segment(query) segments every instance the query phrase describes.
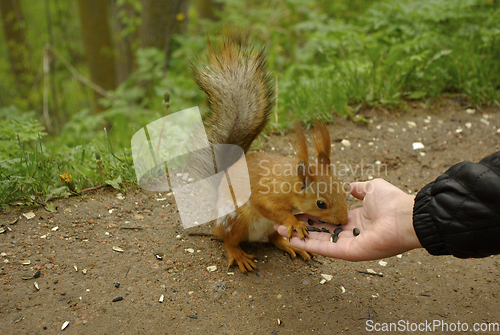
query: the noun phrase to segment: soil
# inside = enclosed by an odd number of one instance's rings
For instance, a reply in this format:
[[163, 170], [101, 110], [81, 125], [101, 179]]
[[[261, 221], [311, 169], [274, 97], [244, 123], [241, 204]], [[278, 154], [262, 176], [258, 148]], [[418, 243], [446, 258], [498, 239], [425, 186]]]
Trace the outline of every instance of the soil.
[[[211, 237], [209, 224], [184, 231], [172, 193], [155, 193], [133, 188], [118, 191], [110, 188], [91, 192], [83, 196], [54, 200], [57, 212], [51, 213], [42, 208], [14, 208], [0, 214], [0, 222], [6, 231], [0, 235], [0, 334], [214, 334], [327, 334], [350, 333], [357, 334], [398, 326], [396, 333], [428, 333], [434, 323], [436, 333], [461, 333], [467, 325], [470, 334], [495, 332], [470, 331], [476, 322], [483, 328], [500, 323], [500, 259], [496, 256], [479, 259], [458, 259], [451, 256], [433, 257], [421, 248], [385, 260], [355, 263], [318, 256], [307, 262], [289, 256], [265, 242], [243, 244], [244, 251], [257, 256], [258, 272], [241, 274], [236, 267], [227, 269], [228, 260], [220, 241]], [[333, 163], [350, 167], [349, 173], [340, 178], [347, 182], [382, 177], [412, 195], [460, 160], [476, 161], [500, 149], [500, 108], [492, 107], [469, 111], [455, 99], [424, 108], [417, 102], [401, 113], [367, 110], [361, 111], [368, 123], [354, 122], [341, 118], [329, 126], [332, 139]], [[273, 135], [256, 143], [260, 150], [292, 155], [288, 137]], [[362, 203], [348, 196], [348, 208], [353, 209]], [[40, 277], [28, 280], [21, 279], [40, 270]], [[422, 142], [424, 149], [413, 150], [413, 142]], [[334, 276], [321, 285], [323, 274]], [[23, 213], [34, 212], [34, 218], [27, 219]], [[381, 275], [365, 274], [369, 268]], [[20, 260], [31, 260], [29, 265], [21, 265]], [[216, 271], [207, 271], [208, 266], [217, 266]], [[160, 261], [155, 252], [165, 254]], [[112, 247], [120, 247], [124, 252], [114, 251]], [[66, 320], [70, 324], [61, 331]]]

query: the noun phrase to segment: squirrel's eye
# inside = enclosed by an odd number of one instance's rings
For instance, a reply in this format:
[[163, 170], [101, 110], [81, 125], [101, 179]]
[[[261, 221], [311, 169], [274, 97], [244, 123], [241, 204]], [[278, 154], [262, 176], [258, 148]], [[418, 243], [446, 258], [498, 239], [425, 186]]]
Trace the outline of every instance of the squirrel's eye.
[[323, 209], [327, 209], [327, 207], [326, 203], [320, 200], [318, 200], [317, 203], [318, 208]]

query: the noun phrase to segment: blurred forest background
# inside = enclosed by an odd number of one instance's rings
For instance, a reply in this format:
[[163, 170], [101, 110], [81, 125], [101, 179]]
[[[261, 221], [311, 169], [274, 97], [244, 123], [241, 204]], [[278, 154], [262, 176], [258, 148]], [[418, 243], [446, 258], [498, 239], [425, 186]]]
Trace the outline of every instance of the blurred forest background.
[[250, 31], [257, 44], [266, 45], [269, 69], [273, 73], [279, 97], [269, 129], [282, 131], [297, 119], [307, 121], [313, 114], [329, 120], [334, 113], [352, 116], [364, 105], [403, 109], [414, 100], [424, 104], [450, 96], [458, 97], [476, 108], [500, 102], [500, 6], [497, 0], [219, 0], [0, 0], [2, 31], [0, 37], [0, 204], [37, 202], [107, 184], [119, 187], [121, 182], [135, 182], [130, 155], [130, 138], [137, 130], [164, 115], [163, 97], [166, 91], [170, 94], [170, 112], [203, 105], [204, 98], [190, 77], [190, 61], [203, 53], [208, 35], [217, 41], [221, 27], [233, 25]]

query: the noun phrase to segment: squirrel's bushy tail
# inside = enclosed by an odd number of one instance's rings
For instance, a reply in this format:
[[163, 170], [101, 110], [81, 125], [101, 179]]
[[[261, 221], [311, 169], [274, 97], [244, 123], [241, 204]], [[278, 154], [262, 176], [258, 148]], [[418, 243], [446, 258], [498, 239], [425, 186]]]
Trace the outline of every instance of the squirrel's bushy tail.
[[250, 43], [248, 34], [243, 32], [225, 31], [223, 35], [223, 42], [216, 47], [209, 43], [209, 48], [204, 61], [200, 60], [197, 65], [193, 66], [194, 78], [199, 88], [205, 92], [209, 109], [209, 112], [204, 119], [204, 123], [209, 141], [214, 144], [235, 144], [241, 147], [246, 153], [254, 140], [267, 124], [272, 104], [273, 89], [271, 82], [271, 78], [266, 69], [264, 49], [255, 50]]

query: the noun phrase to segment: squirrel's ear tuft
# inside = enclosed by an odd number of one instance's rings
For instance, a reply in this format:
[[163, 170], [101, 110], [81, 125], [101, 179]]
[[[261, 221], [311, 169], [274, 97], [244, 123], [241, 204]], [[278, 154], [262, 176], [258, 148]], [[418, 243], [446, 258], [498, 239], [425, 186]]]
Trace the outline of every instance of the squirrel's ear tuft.
[[313, 125], [315, 130], [314, 135], [314, 147], [317, 158], [318, 165], [324, 165], [329, 166], [331, 162], [330, 158], [331, 148], [331, 144], [330, 135], [328, 130], [324, 123], [318, 120], [314, 120]]
[[296, 137], [297, 139], [295, 147], [294, 145], [295, 152], [296, 150], [297, 157], [301, 163], [307, 167], [309, 164], [309, 158], [307, 144], [304, 132], [302, 127], [299, 121], [298, 121], [296, 125]]
[[299, 163], [297, 167], [297, 173], [299, 180], [302, 184], [302, 189], [307, 188], [308, 184], [312, 182], [311, 177], [309, 174], [310, 170], [309, 161], [308, 150], [304, 132], [300, 122], [297, 122], [296, 127], [296, 135], [297, 139], [296, 144], [294, 148], [296, 152]]

